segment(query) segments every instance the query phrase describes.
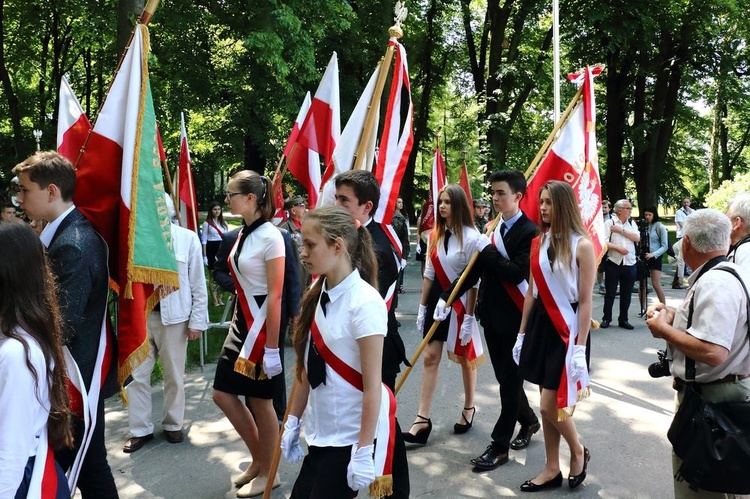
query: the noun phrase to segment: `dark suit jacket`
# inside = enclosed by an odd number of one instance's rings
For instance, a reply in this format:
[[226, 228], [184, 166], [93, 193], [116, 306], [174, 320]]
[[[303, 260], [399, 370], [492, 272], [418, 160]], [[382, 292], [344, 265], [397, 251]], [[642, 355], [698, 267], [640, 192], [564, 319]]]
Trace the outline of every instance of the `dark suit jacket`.
[[[290, 234], [286, 230], [279, 228], [285, 242], [285, 272], [281, 306], [281, 318], [297, 317], [300, 312], [301, 293], [297, 265], [299, 258], [298, 252]], [[212, 274], [215, 281], [226, 291], [235, 293], [235, 283], [229, 272], [228, 257], [237, 239], [241, 228], [231, 230], [222, 234], [222, 241], [216, 256], [216, 260]]]
[[[105, 243], [82, 213], [76, 208], [60, 223], [47, 251], [47, 255], [58, 284], [58, 297], [63, 323], [64, 342], [69, 348], [80, 370], [87, 388], [90, 387], [98, 351], [103, 314], [107, 306], [108, 290], [107, 248]], [[113, 361], [113, 368], [118, 364]]]
[[[459, 291], [459, 297], [474, 285], [481, 276], [482, 280], [479, 293], [480, 298], [477, 308], [477, 314], [483, 327], [490, 327], [503, 333], [518, 334], [517, 326], [520, 321], [521, 314], [502, 284], [503, 280], [511, 284], [516, 285], [528, 278], [530, 270], [530, 256], [531, 242], [537, 233], [538, 227], [523, 214], [505, 234], [504, 242], [510, 261], [502, 257], [494, 245], [488, 245], [481, 253]], [[457, 283], [457, 280], [440, 296], [446, 300]]]

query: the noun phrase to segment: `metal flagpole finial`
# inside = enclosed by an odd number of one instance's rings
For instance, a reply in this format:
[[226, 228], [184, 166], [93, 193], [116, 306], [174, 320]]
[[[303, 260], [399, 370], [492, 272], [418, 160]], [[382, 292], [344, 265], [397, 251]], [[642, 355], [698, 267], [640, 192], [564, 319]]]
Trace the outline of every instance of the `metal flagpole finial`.
[[405, 19], [408, 12], [406, 7], [404, 3], [399, 0], [396, 3], [394, 9], [394, 18], [395, 24], [389, 28], [389, 33], [391, 37], [398, 39], [403, 36], [402, 23]]

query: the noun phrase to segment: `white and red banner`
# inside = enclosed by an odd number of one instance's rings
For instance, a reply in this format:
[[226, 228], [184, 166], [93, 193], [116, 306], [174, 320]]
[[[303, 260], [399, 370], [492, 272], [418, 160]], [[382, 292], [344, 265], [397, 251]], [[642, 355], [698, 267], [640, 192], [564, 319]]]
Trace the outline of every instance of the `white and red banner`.
[[[333, 172], [333, 163], [332, 156], [335, 148], [340, 139], [340, 113], [339, 90], [339, 76], [337, 54], [334, 52], [325, 71], [300, 130], [297, 142], [301, 145], [320, 154], [326, 167], [322, 182], [326, 182]], [[308, 204], [312, 204], [312, 200], [308, 200]]]
[[59, 94], [58, 118], [57, 131], [57, 152], [67, 159], [74, 165], [77, 161], [81, 150], [91, 129], [91, 125], [70, 85], [66, 76], [62, 76]]
[[469, 206], [473, 207], [473, 197], [472, 197], [470, 184], [468, 174], [466, 162], [465, 160], [461, 170], [459, 182], [460, 187], [463, 189], [468, 199]]
[[[300, 131], [305, 121], [311, 106], [310, 94], [308, 91], [302, 104], [285, 147], [284, 154], [287, 163], [286, 167], [308, 193], [308, 204], [312, 206], [316, 204], [321, 183], [320, 161], [318, 153], [299, 142]], [[283, 211], [283, 193], [281, 207]]]
[[184, 117], [184, 113], [181, 113], [181, 125], [180, 152], [178, 168], [178, 182], [179, 188], [178, 192], [180, 219], [182, 226], [197, 233], [198, 229], [198, 207], [191, 159]]
[[539, 214], [538, 197], [540, 188], [549, 180], [558, 180], [568, 182], [576, 193], [584, 225], [595, 248], [595, 255], [601, 255], [604, 245], [604, 227], [601, 209], [601, 179], [599, 171], [595, 131], [595, 103], [593, 78], [601, 73], [603, 66], [585, 67], [583, 73], [569, 75], [567, 79], [582, 86], [582, 98], [576, 106], [543, 160], [528, 182], [527, 192], [520, 204], [521, 209], [534, 223], [539, 223]]
[[430, 182], [430, 189], [428, 193], [428, 198], [422, 214], [422, 222], [419, 228], [419, 233], [432, 230], [434, 226], [434, 220], [436, 205], [440, 190], [446, 185], [447, 181], [446, 169], [439, 148], [434, 151], [434, 158]]
[[394, 69], [389, 97], [375, 171], [376, 178], [381, 187], [381, 194], [378, 209], [374, 216], [374, 220], [385, 226], [391, 224], [402, 180], [404, 175], [413, 144], [413, 103], [411, 97], [408, 67], [405, 48], [393, 37], [389, 42], [389, 46], [394, 46], [396, 51]]
[[272, 223], [277, 226], [287, 219], [286, 212], [284, 205], [283, 190], [281, 180], [281, 174], [276, 174], [273, 180], [273, 190], [274, 202], [276, 210], [272, 218]]

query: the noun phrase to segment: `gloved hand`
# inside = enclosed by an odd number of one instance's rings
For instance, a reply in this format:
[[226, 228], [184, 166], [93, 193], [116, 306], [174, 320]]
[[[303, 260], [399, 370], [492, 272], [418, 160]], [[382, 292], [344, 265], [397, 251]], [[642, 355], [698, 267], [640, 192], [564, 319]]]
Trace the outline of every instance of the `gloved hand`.
[[476, 322], [475, 317], [471, 315], [465, 314], [459, 335], [461, 346], [465, 346], [471, 341], [473, 332]]
[[376, 477], [373, 454], [374, 449], [374, 445], [369, 445], [359, 448], [357, 444], [352, 445], [351, 458], [347, 468], [347, 482], [350, 488], [355, 491], [365, 487], [374, 482]]
[[419, 308], [418, 313], [416, 324], [417, 333], [422, 334], [424, 331], [424, 327], [426, 311], [427, 307], [420, 304]]
[[302, 460], [304, 456], [304, 453], [301, 447], [299, 438], [302, 421], [295, 416], [289, 415], [285, 424], [284, 425], [284, 430], [281, 439], [281, 450], [284, 457], [289, 463], [296, 463]]
[[407, 260], [402, 258], [400, 263], [400, 267], [401, 269], [405, 269], [407, 265]]
[[268, 378], [281, 374], [282, 370], [282, 366], [280, 356], [280, 352], [278, 348], [274, 349], [265, 346], [262, 364], [263, 370], [266, 374]]
[[446, 306], [446, 301], [440, 298], [433, 313], [433, 320], [438, 321], [443, 321], [449, 317], [451, 311], [451, 308]]
[[208, 258], [207, 256], [203, 256], [203, 260], [204, 266], [208, 267]]
[[586, 360], [586, 346], [582, 345], [573, 345], [573, 352], [571, 362], [571, 377], [573, 381], [580, 381], [588, 371]]
[[512, 354], [514, 362], [518, 365], [520, 364], [520, 357], [523, 343], [525, 334], [523, 333], [519, 333], [516, 341], [514, 346], [512, 350]]
[[478, 240], [477, 243], [476, 247], [477, 251], [481, 252], [484, 248], [491, 244], [491, 242], [489, 238], [484, 234], [482, 234]]

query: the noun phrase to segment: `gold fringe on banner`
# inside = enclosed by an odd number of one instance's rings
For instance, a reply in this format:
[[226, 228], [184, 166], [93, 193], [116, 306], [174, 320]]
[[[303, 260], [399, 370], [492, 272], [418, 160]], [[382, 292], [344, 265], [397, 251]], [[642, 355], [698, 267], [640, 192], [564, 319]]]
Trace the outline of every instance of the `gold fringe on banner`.
[[247, 359], [240, 357], [238, 357], [234, 365], [234, 371], [247, 377], [254, 380], [263, 380], [268, 379], [266, 373], [262, 369], [262, 365], [261, 367], [259, 375], [256, 375], [256, 363], [252, 362]]
[[392, 475], [387, 475], [376, 477], [375, 481], [369, 486], [369, 495], [374, 498], [379, 499], [393, 494], [393, 482]]
[[129, 356], [118, 370], [118, 380], [121, 386], [123, 385], [125, 381], [132, 372], [137, 367], [147, 358], [149, 352], [149, 348], [148, 338], [144, 338], [144, 342]]
[[484, 365], [486, 362], [486, 357], [484, 353], [472, 361], [468, 362], [465, 356], [458, 355], [452, 352], [447, 352], [449, 360], [462, 365], [468, 364], [472, 370], [476, 370], [480, 366]]

